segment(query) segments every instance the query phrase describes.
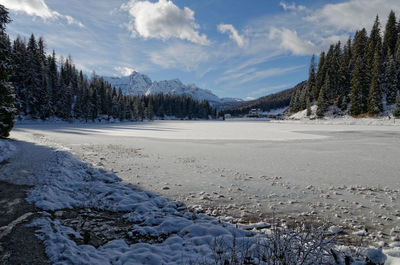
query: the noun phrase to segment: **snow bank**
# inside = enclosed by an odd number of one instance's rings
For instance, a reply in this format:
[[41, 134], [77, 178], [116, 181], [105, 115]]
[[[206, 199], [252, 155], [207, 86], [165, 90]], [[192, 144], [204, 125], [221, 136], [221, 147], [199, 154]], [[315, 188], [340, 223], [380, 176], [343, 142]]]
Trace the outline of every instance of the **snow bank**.
[[0, 163], [8, 159], [13, 156], [16, 152], [17, 150], [16, 146], [12, 142], [8, 140], [4, 140], [0, 139]]
[[385, 265], [400, 265], [400, 247], [395, 247], [397, 248], [388, 249], [383, 251], [383, 252], [387, 257], [387, 259]]
[[186, 206], [181, 202], [177, 202], [150, 192], [128, 187], [120, 182], [119, 178], [110, 172], [92, 168], [76, 159], [66, 152], [56, 151], [53, 161], [49, 161], [47, 173], [39, 176], [35, 186], [29, 193], [26, 200], [45, 210], [53, 210], [76, 207], [92, 208], [113, 211], [129, 211], [124, 217], [135, 223], [129, 236], [154, 237], [160, 237], [165, 236], [166, 240], [159, 244], [151, 244], [141, 243], [128, 246], [124, 240], [115, 240], [97, 249], [87, 245], [77, 245], [70, 237], [79, 238], [83, 237], [70, 228], [61, 225], [59, 221], [45, 217], [35, 220], [31, 225], [39, 228], [38, 235], [46, 243], [46, 250], [52, 262], [58, 263], [89, 264], [158, 264], [171, 264], [184, 263], [205, 257], [210, 260], [213, 254], [210, 245], [216, 237], [231, 239], [234, 233], [238, 238], [247, 238], [251, 233], [236, 229], [228, 224], [222, 224], [215, 219], [204, 215], [199, 215], [186, 211]]
[[322, 118], [317, 118], [316, 113], [318, 107], [314, 104], [311, 108], [311, 115], [307, 117], [307, 110], [303, 110], [293, 114], [283, 121], [279, 120], [271, 122], [292, 122], [306, 124], [313, 124], [336, 125], [371, 125], [378, 126], [382, 125], [389, 126], [400, 126], [400, 119], [394, 118], [391, 112], [387, 112], [383, 113], [383, 116], [373, 117], [354, 118], [354, 117], [344, 113], [335, 107], [331, 106]]

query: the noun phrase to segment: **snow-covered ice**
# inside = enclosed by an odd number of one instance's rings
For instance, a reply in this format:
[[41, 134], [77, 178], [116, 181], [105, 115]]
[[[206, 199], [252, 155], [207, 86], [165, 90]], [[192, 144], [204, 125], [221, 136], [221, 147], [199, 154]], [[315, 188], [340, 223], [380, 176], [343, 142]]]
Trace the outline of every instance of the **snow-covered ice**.
[[[196, 122], [170, 121], [158, 121], [145, 123], [93, 124], [18, 124], [11, 136], [18, 139], [69, 150], [85, 161], [102, 169], [114, 171], [123, 181], [191, 205], [197, 205], [197, 211], [218, 215], [234, 216], [233, 220], [259, 217], [263, 219], [273, 214], [288, 221], [301, 215], [339, 226], [345, 231], [355, 232], [369, 228], [369, 239], [391, 243], [390, 237], [380, 238], [378, 231], [389, 233], [398, 225], [399, 204], [398, 200], [400, 187], [398, 175], [400, 164], [395, 162], [400, 153], [399, 126], [332, 125], [227, 121], [200, 121]], [[109, 187], [122, 184], [111, 177], [97, 179], [97, 173], [93, 173], [91, 167], [78, 166], [83, 175], [90, 171], [93, 179], [79, 178], [67, 172], [71, 161], [67, 159], [64, 165], [66, 171], [55, 169], [53, 174], [60, 172], [71, 178], [68, 184], [58, 185], [62, 190], [52, 191], [45, 181], [42, 187], [47, 194], [62, 194], [76, 188], [81, 181], [88, 182], [82, 186], [85, 192], [95, 191], [106, 210], [109, 201], [115, 209], [133, 210], [129, 206], [131, 197], [124, 193], [116, 195], [102, 188], [102, 182]], [[162, 234], [174, 228], [167, 216], [150, 227], [135, 226], [134, 233], [144, 233]], [[62, 199], [52, 201], [42, 199], [48, 203], [41, 206], [50, 208], [58, 204], [77, 206], [80, 201]], [[152, 206], [155, 200], [148, 199], [145, 208], [139, 207], [138, 221], [154, 222], [154, 215], [143, 217], [148, 203]], [[40, 203], [42, 191], [36, 195], [32, 191], [31, 196], [37, 196], [34, 200]], [[190, 225], [183, 216], [180, 225]], [[175, 204], [170, 211], [179, 213]], [[100, 185], [97, 191], [92, 184]], [[87, 206], [93, 207], [87, 199]], [[395, 251], [388, 259], [395, 256]]]

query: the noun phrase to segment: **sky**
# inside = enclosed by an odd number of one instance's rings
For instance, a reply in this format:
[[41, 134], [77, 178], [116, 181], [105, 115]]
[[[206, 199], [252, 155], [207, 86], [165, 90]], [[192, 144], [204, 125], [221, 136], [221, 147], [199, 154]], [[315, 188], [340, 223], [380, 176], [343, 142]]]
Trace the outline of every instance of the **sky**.
[[393, 9], [400, 17], [400, 6], [397, 0], [349, 0], [345, 1], [309, 0], [287, 1], [261, 0], [72, 0], [0, 0], [0, 3], [8, 8], [13, 22], [6, 28], [13, 39], [19, 35], [28, 39], [31, 32], [38, 36], [44, 36], [48, 53], [54, 49], [57, 55], [65, 57], [71, 55], [76, 66], [89, 75], [94, 71], [99, 75], [108, 76], [117, 76], [128, 75], [133, 71], [138, 71], [157, 81], [178, 78], [184, 83], [194, 83], [201, 88], [208, 89], [218, 96], [248, 99], [256, 98], [291, 87], [307, 78], [310, 59], [313, 53], [317, 55], [339, 40], [345, 41], [357, 30], [365, 26], [369, 33], [376, 14], [380, 17], [381, 24], [385, 25], [389, 12]]

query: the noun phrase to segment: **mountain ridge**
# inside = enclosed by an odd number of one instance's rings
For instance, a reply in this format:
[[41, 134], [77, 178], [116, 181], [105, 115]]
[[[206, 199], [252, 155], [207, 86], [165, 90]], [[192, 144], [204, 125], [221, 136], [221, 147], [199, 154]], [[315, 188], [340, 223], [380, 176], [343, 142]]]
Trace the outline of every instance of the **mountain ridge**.
[[221, 98], [217, 96], [209, 90], [200, 88], [193, 84], [184, 84], [177, 78], [169, 80], [153, 81], [147, 75], [134, 71], [129, 76], [115, 77], [103, 77], [105, 81], [106, 81], [116, 88], [121, 88], [123, 94], [133, 96], [146, 96], [160, 93], [174, 95], [186, 95], [198, 100], [206, 100], [213, 105], [230, 102], [243, 102], [243, 100], [238, 98]]

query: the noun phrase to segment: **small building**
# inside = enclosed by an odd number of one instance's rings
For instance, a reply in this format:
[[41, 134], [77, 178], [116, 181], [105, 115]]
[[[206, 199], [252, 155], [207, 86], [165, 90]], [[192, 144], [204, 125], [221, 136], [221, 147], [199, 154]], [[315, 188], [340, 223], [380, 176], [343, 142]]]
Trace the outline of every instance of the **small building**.
[[228, 114], [224, 114], [224, 119], [230, 119], [231, 118], [231, 114], [227, 113]]
[[248, 114], [247, 117], [253, 117], [258, 118], [262, 116], [262, 110], [259, 108], [255, 109], [251, 109]]

